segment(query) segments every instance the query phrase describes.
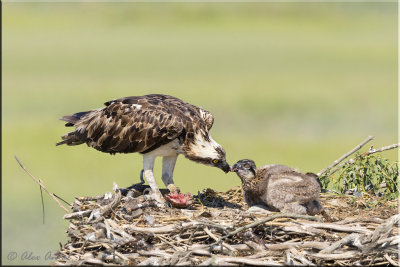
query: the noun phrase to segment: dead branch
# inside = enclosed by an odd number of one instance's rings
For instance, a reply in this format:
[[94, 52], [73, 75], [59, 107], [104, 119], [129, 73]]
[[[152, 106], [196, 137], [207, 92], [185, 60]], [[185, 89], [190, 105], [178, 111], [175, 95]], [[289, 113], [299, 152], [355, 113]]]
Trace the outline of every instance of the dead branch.
[[385, 255], [384, 253], [384, 256], [388, 261], [391, 265], [395, 266], [399, 266], [399, 262], [396, 262], [392, 260], [390, 256], [386, 253]]
[[374, 149], [371, 147], [369, 151], [365, 152], [367, 153], [365, 156], [376, 153], [385, 151], [393, 149], [398, 148], [400, 144], [393, 144], [388, 146], [387, 146], [379, 148], [380, 149]]
[[336, 242], [330, 246], [320, 251], [321, 254], [327, 254], [331, 253], [335, 250], [341, 247], [350, 243], [352, 243], [356, 240], [359, 240], [360, 236], [361, 235], [353, 233]]
[[352, 251], [348, 251], [348, 252], [333, 254], [323, 254], [319, 253], [315, 254], [307, 254], [310, 256], [316, 258], [320, 258], [326, 260], [337, 260], [350, 259], [361, 255], [361, 253], [360, 252]]
[[121, 199], [121, 192], [116, 183], [114, 183], [113, 187], [115, 194], [113, 199], [111, 203], [105, 206], [102, 206], [100, 209], [100, 214], [101, 216], [105, 216], [107, 215], [120, 203]]
[[377, 149], [373, 149], [373, 147], [370, 148], [369, 151], [365, 152], [358, 156], [354, 158], [352, 158], [347, 161], [342, 163], [338, 166], [334, 168], [330, 169], [329, 174], [330, 175], [334, 174], [336, 172], [341, 168], [347, 163], [353, 164], [354, 163], [356, 159], [360, 158], [365, 157], [372, 154], [389, 150], [393, 149], [398, 148], [400, 144], [393, 144], [391, 145], [382, 147], [382, 148]]
[[239, 228], [232, 232], [218, 239], [218, 241], [210, 245], [212, 246], [217, 244], [223, 240], [240, 232], [247, 229], [252, 228], [256, 226], [278, 218], [298, 218], [312, 220], [317, 220], [315, 221], [321, 220], [320, 218], [312, 216], [295, 214], [277, 214], [268, 217], [264, 219], [244, 226]]
[[318, 171], [317, 176], [320, 176], [337, 165], [345, 159], [363, 147], [365, 144], [374, 139], [374, 136], [369, 136], [369, 137], [364, 140], [364, 141], [348, 152], [343, 155], [332, 163], [332, 164], [327, 167], [323, 169], [319, 172]]
[[[210, 237], [216, 241], [218, 241], [218, 238], [210, 231], [208, 227], [205, 227], [204, 230]], [[236, 249], [231, 246], [230, 245], [225, 243], [225, 242], [220, 243], [223, 244], [221, 245], [232, 251], [236, 251]]]
[[[321, 195], [321, 205], [337, 218], [335, 222], [323, 223], [321, 217], [276, 213], [265, 214], [249, 212], [234, 205], [221, 208], [220, 203], [232, 203], [244, 206], [242, 198], [238, 198], [234, 189], [224, 193], [207, 189], [201, 193], [201, 203], [194, 204], [190, 209], [162, 209], [153, 205], [147, 205], [146, 198], [139, 196], [118, 196], [119, 187], [114, 186], [114, 194], [108, 193], [99, 197], [76, 198], [72, 206], [74, 212], [64, 216], [70, 220], [67, 233], [70, 240], [60, 250], [55, 265], [101, 264], [106, 265], [147, 265], [151, 264], [162, 265], [279, 265], [291, 264], [296, 265], [387, 265], [398, 260], [397, 247], [400, 241], [398, 225], [400, 217], [397, 213], [397, 202], [391, 202], [393, 209], [383, 203], [371, 215], [364, 208], [358, 217], [347, 217], [354, 214], [354, 206], [339, 218], [333, 210], [334, 206], [326, 204], [332, 200], [333, 194]], [[385, 210], [385, 215], [391, 208], [393, 216], [389, 218], [376, 215], [378, 210]], [[336, 211], [343, 212], [344, 206], [338, 204]], [[344, 199], [347, 204], [347, 196], [336, 195], [338, 199]], [[133, 204], [141, 208], [131, 209]]]
[[50, 192], [47, 189], [42, 182], [33, 176], [23, 165], [16, 156], [14, 156], [16, 160], [24, 171], [46, 192], [58, 205], [61, 208], [67, 213], [69, 213], [69, 210], [63, 206], [57, 198]]
[[311, 223], [307, 225], [313, 227], [317, 228], [335, 230], [333, 231], [349, 232], [366, 233], [368, 234], [373, 233], [370, 230], [360, 227], [349, 226], [339, 225], [332, 223]]
[[283, 264], [271, 261], [259, 260], [248, 259], [243, 257], [233, 257], [221, 256], [217, 256], [212, 260], [218, 265], [226, 265], [226, 262], [231, 263], [236, 263], [248, 265], [263, 266], [282, 266]]
[[65, 214], [63, 217], [63, 219], [68, 219], [66, 220], [79, 218], [83, 217], [86, 217], [90, 215], [92, 211], [90, 210], [83, 210], [85, 211], [81, 211], [72, 213]]
[[312, 263], [312, 262], [308, 260], [298, 251], [294, 248], [292, 248], [288, 251], [291, 253], [292, 257], [298, 260], [303, 264], [309, 266], [316, 266], [316, 265]]
[[295, 242], [289, 241], [279, 244], [266, 244], [266, 247], [270, 250], [286, 250], [292, 248], [312, 248], [316, 249], [321, 250], [325, 248], [331, 244], [328, 242]]
[[125, 225], [123, 228], [132, 232], [141, 232], [145, 233], [162, 234], [168, 233], [172, 232], [177, 231], [182, 228], [188, 228], [193, 227], [199, 224], [198, 222], [190, 222], [188, 223], [184, 223], [181, 225], [177, 224], [173, 225], [169, 225], [161, 227], [138, 227], [131, 225]]

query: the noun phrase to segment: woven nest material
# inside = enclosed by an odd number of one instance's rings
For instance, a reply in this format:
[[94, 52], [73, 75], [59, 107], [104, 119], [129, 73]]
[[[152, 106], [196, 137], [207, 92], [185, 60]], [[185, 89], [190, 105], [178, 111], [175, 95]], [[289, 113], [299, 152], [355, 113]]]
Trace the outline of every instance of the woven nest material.
[[400, 241], [398, 226], [400, 217], [397, 213], [397, 201], [386, 201], [374, 196], [357, 197], [327, 193], [321, 194], [321, 203], [333, 221], [328, 223], [322, 216], [309, 216], [271, 212], [249, 212], [243, 200], [241, 189], [237, 187], [225, 192], [218, 192], [212, 189], [205, 189], [194, 197], [194, 203], [188, 209], [158, 208], [150, 197], [141, 193], [147, 188], [142, 185], [133, 186], [128, 190], [119, 189], [115, 184], [113, 192], [93, 197], [78, 197], [72, 205], [72, 212], [63, 217], [71, 222], [67, 231], [69, 241], [57, 253], [57, 260], [53, 265], [237, 265], [384, 265], [389, 264], [398, 265], [398, 245]]

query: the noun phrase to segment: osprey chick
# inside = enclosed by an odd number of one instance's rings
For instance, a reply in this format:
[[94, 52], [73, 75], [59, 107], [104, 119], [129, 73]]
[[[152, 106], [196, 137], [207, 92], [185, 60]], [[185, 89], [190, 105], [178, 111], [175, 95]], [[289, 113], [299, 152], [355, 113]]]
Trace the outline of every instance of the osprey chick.
[[75, 130], [62, 136], [63, 140], [55, 145], [78, 145], [84, 143], [100, 151], [112, 154], [119, 153], [131, 153], [138, 152], [143, 154], [143, 167], [145, 178], [155, 194], [157, 201], [164, 202], [154, 177], [153, 170], [155, 158], [159, 156], [163, 157], [162, 170], [162, 180], [171, 192], [177, 191], [173, 181], [173, 172], [178, 155], [182, 154], [187, 158], [193, 161], [222, 169], [225, 173], [229, 172], [230, 167], [225, 158], [225, 151], [218, 143], [214, 141], [209, 133], [214, 121], [213, 116], [207, 111], [168, 95], [154, 94], [150, 95], [126, 97], [105, 102], [105, 107], [62, 117], [61, 120], [67, 121], [66, 126], [74, 126]]
[[257, 169], [254, 161], [247, 159], [242, 159], [232, 166], [232, 171], [237, 173], [242, 182], [243, 195], [246, 202], [249, 206], [258, 205], [266, 205], [273, 210], [277, 210], [288, 213], [305, 214], [314, 215], [322, 211], [322, 208], [319, 201], [319, 194], [321, 190], [317, 175], [311, 173], [303, 174], [285, 165], [266, 165]]

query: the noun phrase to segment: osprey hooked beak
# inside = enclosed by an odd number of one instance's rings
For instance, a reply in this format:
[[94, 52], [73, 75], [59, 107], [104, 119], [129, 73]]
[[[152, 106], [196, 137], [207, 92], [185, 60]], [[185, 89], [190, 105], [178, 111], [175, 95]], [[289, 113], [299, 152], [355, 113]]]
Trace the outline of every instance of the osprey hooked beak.
[[224, 171], [226, 173], [230, 172], [231, 170], [231, 168], [229, 164], [225, 161], [221, 162], [221, 163], [217, 165], [217, 167]]

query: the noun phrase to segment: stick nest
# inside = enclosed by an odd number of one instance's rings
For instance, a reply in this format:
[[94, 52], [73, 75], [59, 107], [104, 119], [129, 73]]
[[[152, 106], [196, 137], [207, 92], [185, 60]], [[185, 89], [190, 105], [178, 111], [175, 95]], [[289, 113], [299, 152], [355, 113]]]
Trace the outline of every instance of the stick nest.
[[128, 190], [119, 188], [114, 184], [113, 193], [109, 192], [103, 195], [92, 197], [77, 197], [71, 206], [72, 212], [63, 217], [71, 222], [67, 231], [69, 241], [57, 253], [57, 259], [54, 265], [220, 265], [388, 265], [398, 265], [398, 246], [400, 239], [398, 228], [397, 200], [384, 201], [374, 196], [357, 197], [327, 193], [321, 194], [321, 204], [334, 221], [326, 222], [322, 216], [308, 216], [291, 214], [256, 212], [249, 212], [243, 200], [241, 189], [237, 187], [225, 192], [218, 192], [212, 189], [205, 189], [196, 196], [193, 205], [186, 209], [158, 208], [148, 195], [143, 194], [147, 186], [137, 184]]

